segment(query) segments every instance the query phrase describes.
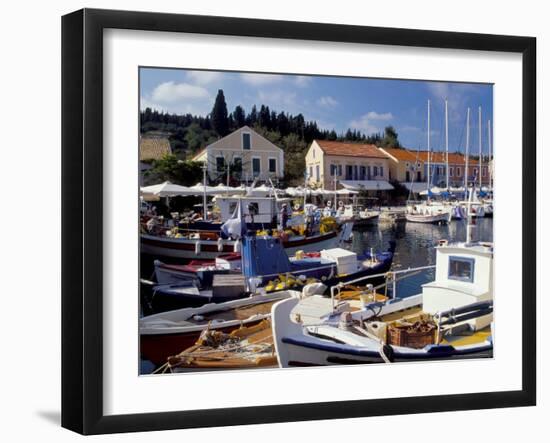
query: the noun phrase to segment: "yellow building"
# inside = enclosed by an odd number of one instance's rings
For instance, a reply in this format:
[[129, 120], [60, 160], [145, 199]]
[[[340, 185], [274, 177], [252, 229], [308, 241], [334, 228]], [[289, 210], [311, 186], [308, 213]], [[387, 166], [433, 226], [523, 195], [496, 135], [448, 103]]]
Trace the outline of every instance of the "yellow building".
[[382, 190], [389, 190], [394, 188], [388, 183], [389, 177], [389, 158], [374, 145], [357, 143], [320, 140], [314, 140], [308, 150], [305, 159], [308, 182], [310, 186], [319, 187], [330, 190], [343, 187], [349, 189], [362, 189], [375, 191]]
[[421, 182], [425, 182], [424, 163], [416, 152], [401, 148], [379, 148], [381, 152], [387, 155], [389, 162], [389, 176], [390, 180], [394, 180], [402, 183]]

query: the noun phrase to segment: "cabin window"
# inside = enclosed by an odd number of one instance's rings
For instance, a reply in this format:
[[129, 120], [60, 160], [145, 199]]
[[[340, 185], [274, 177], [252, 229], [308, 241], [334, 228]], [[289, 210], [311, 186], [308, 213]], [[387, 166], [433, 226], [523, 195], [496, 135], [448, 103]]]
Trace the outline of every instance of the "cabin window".
[[250, 150], [251, 148], [251, 141], [250, 134], [248, 133], [243, 133], [242, 136], [242, 146], [243, 150]]
[[452, 177], [453, 175], [453, 167], [449, 167], [449, 176]]
[[457, 177], [460, 177], [461, 173], [461, 171], [460, 167], [456, 167], [456, 173]]
[[261, 167], [260, 158], [253, 158], [252, 161], [253, 172], [253, 176], [257, 176], [260, 175], [261, 169]]
[[257, 202], [249, 202], [247, 205], [247, 213], [249, 214], [258, 215], [259, 213], [259, 203]]
[[229, 214], [233, 215], [236, 214], [237, 204], [237, 202], [230, 202], [229, 205]]
[[224, 172], [225, 170], [225, 161], [224, 157], [216, 157], [216, 168], [217, 172]]
[[277, 171], [276, 163], [276, 159], [274, 158], [270, 158], [269, 161], [269, 172], [272, 173], [276, 173]]
[[474, 266], [475, 260], [470, 258], [459, 257], [451, 256], [449, 259], [449, 265], [448, 278], [452, 280], [456, 280], [460, 281], [473, 283], [474, 277]]

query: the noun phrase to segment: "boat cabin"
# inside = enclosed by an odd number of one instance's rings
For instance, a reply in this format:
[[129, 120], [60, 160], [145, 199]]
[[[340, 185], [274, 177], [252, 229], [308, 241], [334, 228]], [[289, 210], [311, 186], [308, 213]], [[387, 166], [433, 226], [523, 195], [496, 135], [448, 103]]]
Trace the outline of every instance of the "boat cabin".
[[251, 222], [251, 215], [253, 215], [254, 223], [266, 224], [275, 222], [276, 223], [280, 206], [283, 202], [290, 202], [290, 199], [275, 199], [272, 197], [247, 197], [232, 196], [230, 197], [216, 197], [216, 204], [219, 208], [220, 212], [220, 219], [223, 221], [227, 220], [233, 216], [239, 202], [242, 201], [242, 209], [247, 223]]
[[[463, 243], [455, 244], [443, 243], [436, 248], [436, 271], [435, 280], [423, 286], [423, 310], [431, 314], [479, 302], [493, 300], [493, 247], [491, 243], [476, 243], [467, 245]], [[469, 324], [476, 330], [487, 326], [491, 323], [492, 314], [469, 320]]]

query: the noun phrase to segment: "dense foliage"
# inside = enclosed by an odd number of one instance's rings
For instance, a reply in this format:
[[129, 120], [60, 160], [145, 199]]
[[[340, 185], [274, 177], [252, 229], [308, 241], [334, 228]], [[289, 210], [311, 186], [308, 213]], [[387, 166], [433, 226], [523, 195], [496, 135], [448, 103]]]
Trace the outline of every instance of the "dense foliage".
[[285, 178], [288, 184], [296, 184], [302, 181], [305, 168], [305, 154], [313, 139], [369, 143], [384, 147], [399, 147], [398, 135], [394, 128], [390, 126], [382, 133], [368, 135], [356, 130], [348, 129], [345, 133], [337, 134], [335, 130], [320, 129], [315, 121], [306, 121], [302, 114], [293, 115], [282, 111], [278, 112], [262, 104], [259, 109], [254, 105], [247, 115], [242, 106], [236, 106], [232, 113], [228, 113], [223, 91], [219, 90], [211, 113], [205, 117], [188, 114], [182, 115], [165, 113], [147, 108], [141, 112], [140, 121], [142, 134], [158, 131], [168, 134], [172, 149], [176, 159], [184, 160], [189, 159], [204, 147], [231, 132], [245, 125], [250, 127], [284, 150], [285, 154]]

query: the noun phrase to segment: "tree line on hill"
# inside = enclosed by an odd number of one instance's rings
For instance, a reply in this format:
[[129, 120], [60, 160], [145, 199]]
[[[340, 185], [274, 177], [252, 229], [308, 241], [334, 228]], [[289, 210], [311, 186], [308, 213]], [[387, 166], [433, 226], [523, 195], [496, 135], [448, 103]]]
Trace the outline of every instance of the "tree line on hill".
[[[301, 113], [295, 115], [282, 111], [278, 112], [263, 104], [258, 108], [255, 104], [248, 113], [238, 104], [232, 113], [228, 112], [223, 90], [219, 90], [210, 114], [206, 116], [197, 116], [190, 114], [174, 114], [157, 111], [148, 107], [140, 113], [140, 128], [142, 134], [157, 132], [167, 133], [175, 159], [188, 160], [201, 149], [220, 138], [243, 126], [247, 125], [276, 145], [282, 148], [285, 154], [285, 182], [295, 184], [302, 180], [305, 167], [305, 154], [313, 139], [323, 140], [368, 143], [383, 147], [400, 147], [397, 131], [391, 126], [386, 127], [383, 133], [367, 134], [355, 129], [351, 129], [339, 134], [334, 130], [320, 129], [315, 121], [306, 121]], [[163, 174], [156, 174], [154, 170], [150, 174], [162, 179]], [[165, 163], [162, 169], [166, 170]]]

